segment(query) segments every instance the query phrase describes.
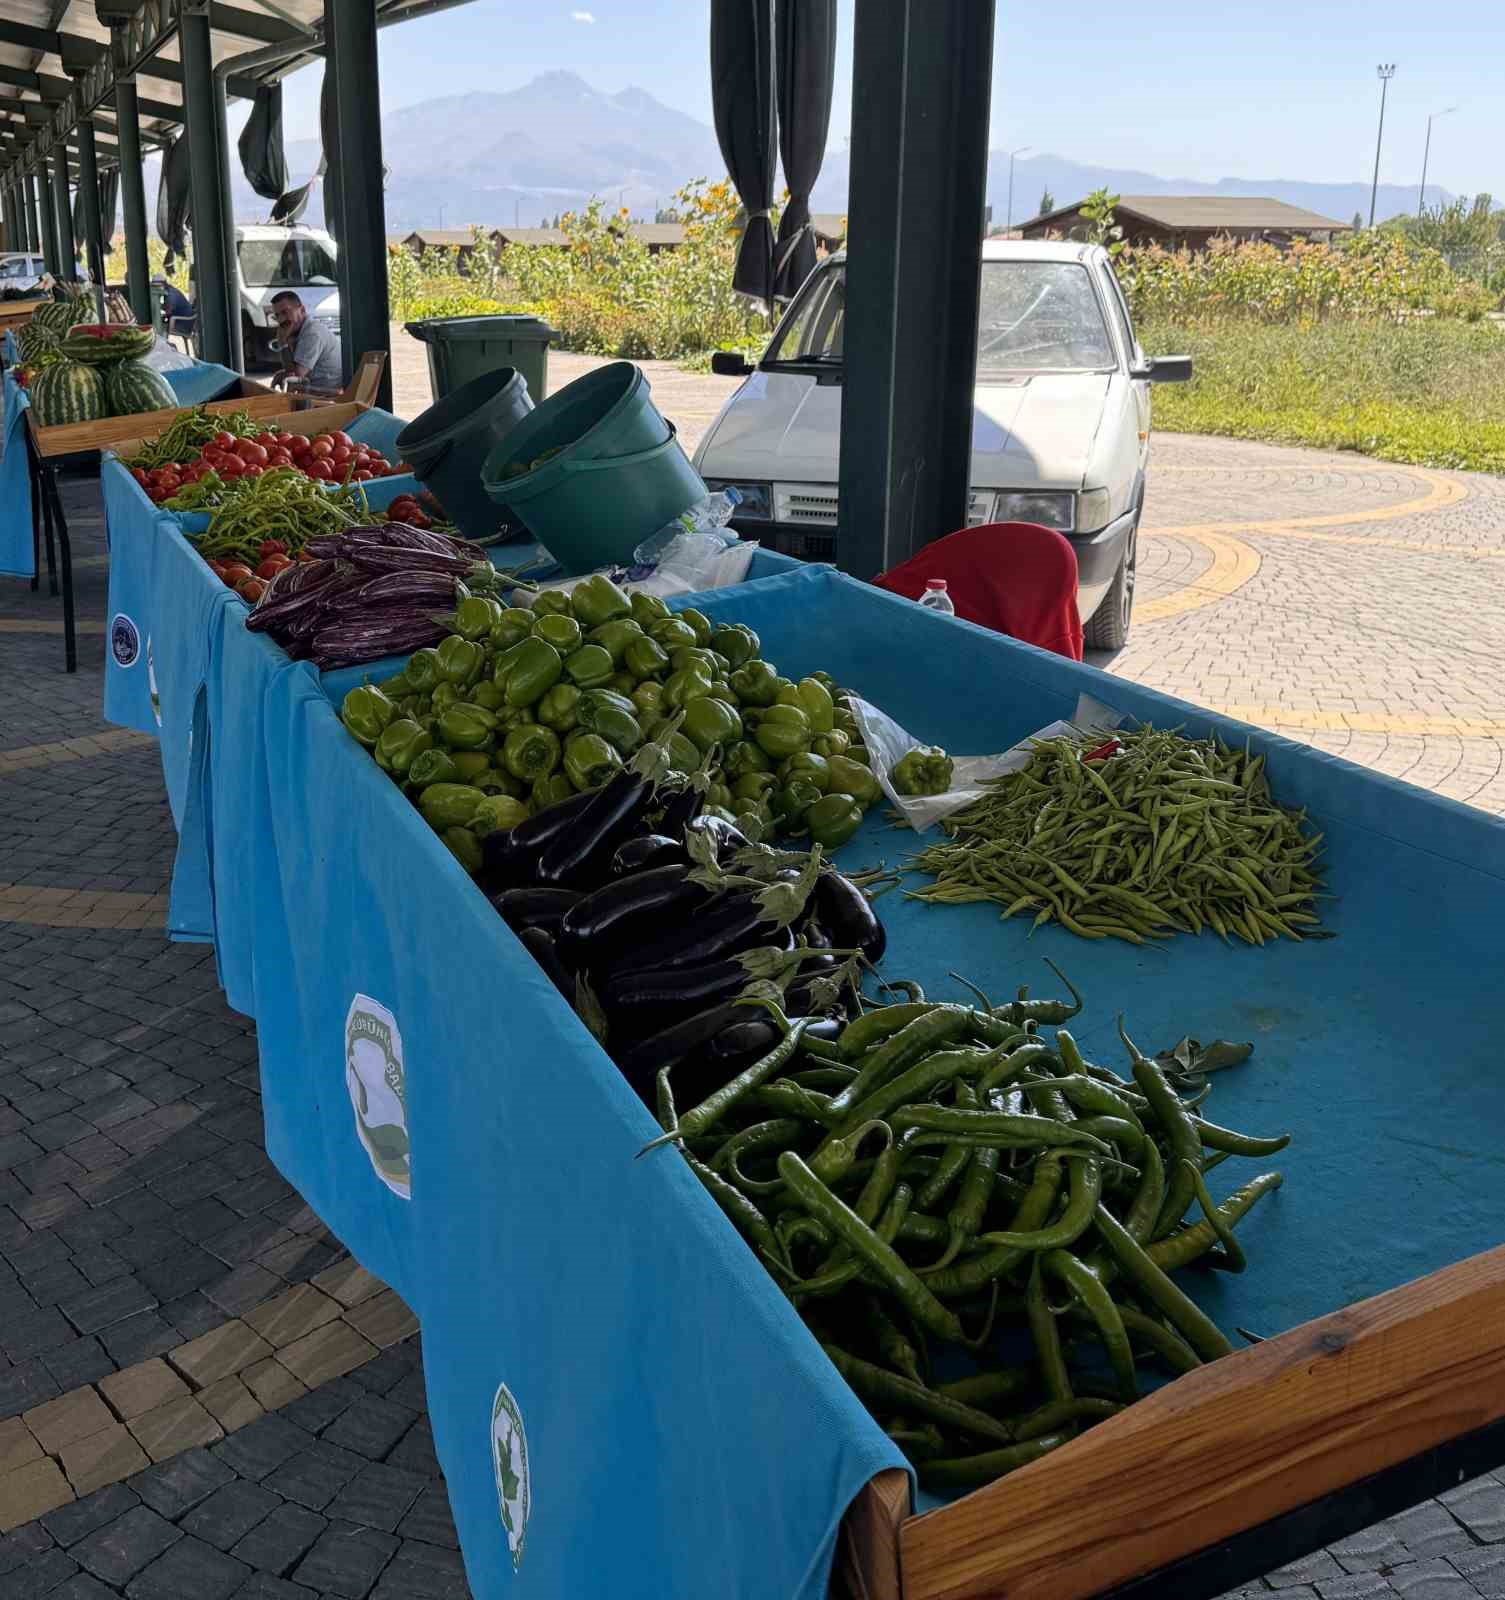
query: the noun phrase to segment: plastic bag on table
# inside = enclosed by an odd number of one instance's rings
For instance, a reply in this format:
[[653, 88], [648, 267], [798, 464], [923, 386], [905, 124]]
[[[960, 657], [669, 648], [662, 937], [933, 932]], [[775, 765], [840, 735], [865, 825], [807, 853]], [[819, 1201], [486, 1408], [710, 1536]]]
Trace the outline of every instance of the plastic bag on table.
[[893, 766], [910, 751], [924, 747], [922, 743], [881, 710], [854, 695], [851, 699], [853, 713], [871, 757], [872, 769], [884, 793], [911, 827], [920, 832], [986, 794], [985, 782], [1021, 769], [1027, 764], [1037, 741], [1053, 738], [1074, 728], [1110, 730], [1122, 724], [1122, 714], [1084, 694], [1080, 696], [1071, 722], [1057, 721], [1035, 732], [1005, 752], [990, 755], [954, 756], [952, 784], [943, 794], [924, 796], [899, 795], [888, 778]]

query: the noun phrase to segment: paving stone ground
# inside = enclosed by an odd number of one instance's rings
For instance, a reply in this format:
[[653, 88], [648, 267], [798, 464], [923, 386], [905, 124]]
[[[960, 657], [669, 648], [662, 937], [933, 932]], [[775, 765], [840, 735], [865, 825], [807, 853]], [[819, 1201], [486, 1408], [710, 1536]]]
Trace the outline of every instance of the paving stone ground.
[[[82, 480], [67, 483], [77, 560], [81, 671], [63, 675], [59, 602], [12, 579], [0, 582], [0, 1297], [0, 1600], [212, 1600], [392, 1600], [468, 1593], [426, 1415], [419, 1338], [409, 1335], [329, 1383], [301, 1384], [298, 1351], [339, 1323], [361, 1339], [401, 1320], [269, 1162], [263, 1146], [253, 1024], [226, 1008], [207, 947], [168, 944], [161, 930], [175, 841], [154, 741], [112, 730], [100, 718], [107, 568], [96, 492]], [[1159, 439], [1146, 527], [1144, 613], [1113, 669], [1206, 703], [1266, 705], [1273, 724], [1429, 786], [1505, 811], [1499, 776], [1505, 724], [1494, 667], [1505, 619], [1490, 584], [1505, 538], [1499, 482], [1207, 440]], [[1301, 1599], [1505, 1600], [1505, 1478], [1490, 1474], [1266, 1578], [1255, 1588]], [[1365, 732], [1365, 716], [1412, 731]]]

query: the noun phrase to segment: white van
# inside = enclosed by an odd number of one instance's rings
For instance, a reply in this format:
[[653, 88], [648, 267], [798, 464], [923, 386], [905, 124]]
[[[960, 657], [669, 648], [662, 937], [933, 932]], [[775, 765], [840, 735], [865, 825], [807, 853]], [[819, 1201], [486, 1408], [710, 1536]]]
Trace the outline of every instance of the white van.
[[274, 329], [271, 319], [271, 299], [285, 291], [296, 292], [312, 318], [324, 322], [338, 338], [340, 331], [340, 307], [336, 273], [337, 245], [328, 232], [300, 225], [250, 224], [235, 227], [237, 272], [244, 358], [248, 364], [281, 365], [273, 343]]

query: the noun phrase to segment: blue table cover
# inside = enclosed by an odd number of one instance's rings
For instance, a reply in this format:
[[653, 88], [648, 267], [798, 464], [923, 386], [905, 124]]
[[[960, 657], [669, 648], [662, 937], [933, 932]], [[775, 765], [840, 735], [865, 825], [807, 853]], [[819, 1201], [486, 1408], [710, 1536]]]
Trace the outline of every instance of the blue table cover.
[[[205, 855], [212, 934], [231, 1003], [257, 1017], [268, 1147], [279, 1166], [370, 1268], [394, 1284], [422, 1318], [431, 1418], [476, 1596], [813, 1597], [824, 1593], [839, 1515], [868, 1476], [900, 1459], [836, 1376], [768, 1277], [671, 1151], [633, 1161], [654, 1123], [418, 814], [337, 723], [337, 701], [355, 672], [321, 677], [243, 628], [243, 607], [225, 591], [201, 608], [202, 566], [176, 530], [156, 524], [155, 630], [203, 629], [208, 663], [173, 647], [186, 681], [161, 691], [166, 755], [169, 695], [198, 703], [181, 816], [203, 818], [179, 851]], [[1084, 690], [1131, 717], [1253, 743], [1283, 803], [1306, 807], [1327, 838], [1332, 941], [1227, 948], [1210, 935], [1143, 949], [1000, 920], [994, 906], [932, 907], [891, 893], [879, 903], [891, 937], [884, 971], [958, 997], [952, 968], [1003, 996], [1021, 982], [1051, 994], [1048, 954], [1084, 989], [1088, 1007], [1073, 1029], [1089, 1051], [1117, 1063], [1116, 1011], [1143, 1047], [1164, 1049], [1182, 1035], [1254, 1039], [1254, 1061], [1216, 1081], [1216, 1120], [1295, 1139], [1277, 1161], [1219, 1169], [1219, 1193], [1276, 1164], [1288, 1182], [1242, 1225], [1249, 1272], [1194, 1276], [1187, 1286], [1220, 1322], [1271, 1334], [1499, 1243], [1505, 1206], [1493, 975], [1505, 969], [1505, 825], [1494, 818], [911, 604], [823, 568], [804, 567], [695, 599], [708, 614], [748, 622], [786, 674], [826, 668], [923, 737], [965, 754], [998, 750], [1072, 710]], [[920, 841], [891, 828], [879, 807], [839, 858], [848, 866], [900, 862]]]

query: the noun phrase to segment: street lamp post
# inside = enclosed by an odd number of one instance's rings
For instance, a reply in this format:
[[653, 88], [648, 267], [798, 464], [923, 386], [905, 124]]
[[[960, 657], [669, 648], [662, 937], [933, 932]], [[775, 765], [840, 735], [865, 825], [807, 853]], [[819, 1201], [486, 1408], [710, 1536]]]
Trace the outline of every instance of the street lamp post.
[[1376, 71], [1382, 85], [1382, 94], [1376, 147], [1376, 151], [1369, 220], [1369, 227], [1374, 228], [1378, 180], [1383, 132], [1386, 97], [1389, 81], [1395, 74], [1397, 66], [1393, 63], [1378, 65]]
[[1436, 118], [1450, 114], [1459, 108], [1455, 105], [1438, 112], [1430, 114], [1427, 120], [1427, 128], [1420, 191], [1418, 217], [1425, 213], [1425, 194], [1429, 161], [1430, 142], [1432, 123]]
[[1013, 188], [1014, 182], [1014, 163], [1017, 156], [1028, 153], [1033, 147], [1025, 146], [1009, 151], [1009, 171], [1007, 211], [1005, 238], [1011, 233]]

